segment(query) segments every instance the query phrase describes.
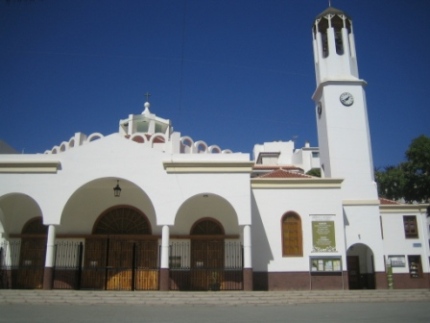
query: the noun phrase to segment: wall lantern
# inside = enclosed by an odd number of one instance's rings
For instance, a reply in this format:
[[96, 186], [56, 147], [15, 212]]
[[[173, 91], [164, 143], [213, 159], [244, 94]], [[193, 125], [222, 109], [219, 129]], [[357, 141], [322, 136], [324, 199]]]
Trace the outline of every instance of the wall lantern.
[[117, 180], [117, 184], [113, 189], [115, 198], [116, 197], [120, 197], [121, 191], [122, 190], [119, 185], [119, 180]]

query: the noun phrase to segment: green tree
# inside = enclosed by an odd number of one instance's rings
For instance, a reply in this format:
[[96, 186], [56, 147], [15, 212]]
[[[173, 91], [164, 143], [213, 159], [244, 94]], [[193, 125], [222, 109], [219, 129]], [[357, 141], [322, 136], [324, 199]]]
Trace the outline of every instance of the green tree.
[[404, 197], [404, 191], [406, 183], [405, 173], [401, 165], [397, 166], [388, 166], [381, 170], [375, 171], [375, 177], [378, 187], [378, 191], [380, 196], [392, 200], [396, 200], [400, 199]]
[[418, 202], [430, 202], [430, 138], [424, 135], [422, 135], [417, 138], [413, 139], [408, 149], [405, 154], [406, 158], [406, 162], [402, 163], [397, 166], [388, 166], [381, 170], [375, 171], [375, 177], [378, 185], [379, 193], [382, 197], [396, 200], [402, 198], [407, 202], [411, 203], [415, 201]]
[[310, 170], [305, 174], [316, 177], [321, 177], [321, 172], [320, 168], [313, 168]]
[[428, 202], [430, 199], [430, 138], [422, 135], [415, 139], [414, 139], [406, 152], [407, 161], [403, 167], [405, 171], [407, 180], [405, 187], [405, 199], [408, 201], [421, 201]]

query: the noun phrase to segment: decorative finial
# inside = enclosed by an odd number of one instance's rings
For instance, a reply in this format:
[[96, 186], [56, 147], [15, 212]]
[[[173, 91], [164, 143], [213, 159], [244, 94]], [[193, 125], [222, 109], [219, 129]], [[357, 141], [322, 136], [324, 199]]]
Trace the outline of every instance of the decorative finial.
[[329, 7], [331, 7], [331, 0], [328, 0], [329, 4]]
[[145, 94], [144, 95], [146, 98], [146, 102], [149, 102], [149, 97], [152, 95], [148, 92]]

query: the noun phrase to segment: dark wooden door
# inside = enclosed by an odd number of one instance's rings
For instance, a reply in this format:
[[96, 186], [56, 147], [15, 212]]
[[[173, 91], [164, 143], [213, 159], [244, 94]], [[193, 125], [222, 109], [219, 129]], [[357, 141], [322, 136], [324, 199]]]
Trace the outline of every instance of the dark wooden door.
[[107, 290], [134, 290], [133, 281], [133, 274], [134, 244], [133, 242], [126, 239], [110, 239], [109, 244], [109, 248], [107, 257], [106, 280], [107, 280], [106, 287]]
[[107, 246], [108, 240], [105, 238], [96, 237], [86, 238], [85, 244], [84, 261], [82, 272], [81, 285], [81, 289], [105, 289], [106, 283], [106, 266]]
[[21, 244], [20, 262], [19, 267], [17, 280], [18, 282], [18, 288], [33, 289], [38, 289], [42, 288], [43, 284], [44, 266], [45, 262], [46, 248], [46, 238], [23, 238]]
[[361, 289], [360, 276], [360, 271], [359, 256], [347, 256], [348, 279], [349, 283], [349, 289]]
[[134, 272], [134, 289], [139, 290], [158, 290], [159, 275], [158, 262], [158, 241], [154, 239], [150, 240], [140, 240], [135, 243]]
[[148, 240], [138, 239], [133, 239], [125, 237], [103, 238], [92, 237], [86, 239], [85, 252], [84, 269], [82, 275], [82, 288], [91, 289], [124, 290], [154, 290], [158, 289], [158, 245], [157, 240], [153, 239]]

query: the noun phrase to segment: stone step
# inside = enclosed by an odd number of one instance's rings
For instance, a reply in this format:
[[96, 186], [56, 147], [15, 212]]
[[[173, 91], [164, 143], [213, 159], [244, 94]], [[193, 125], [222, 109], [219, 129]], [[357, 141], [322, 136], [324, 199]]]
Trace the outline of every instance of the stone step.
[[45, 304], [123, 304], [158, 305], [179, 305], [183, 304], [206, 305], [226, 305], [230, 306], [245, 305], [268, 305], [314, 303], [369, 302], [393, 302], [430, 301], [430, 290], [422, 289], [418, 290], [385, 290], [335, 291], [296, 291], [246, 292], [242, 291], [228, 292], [156, 292], [137, 291], [133, 292], [123, 291], [86, 291], [64, 290], [0, 290], [0, 304], [17, 304], [22, 303]]

